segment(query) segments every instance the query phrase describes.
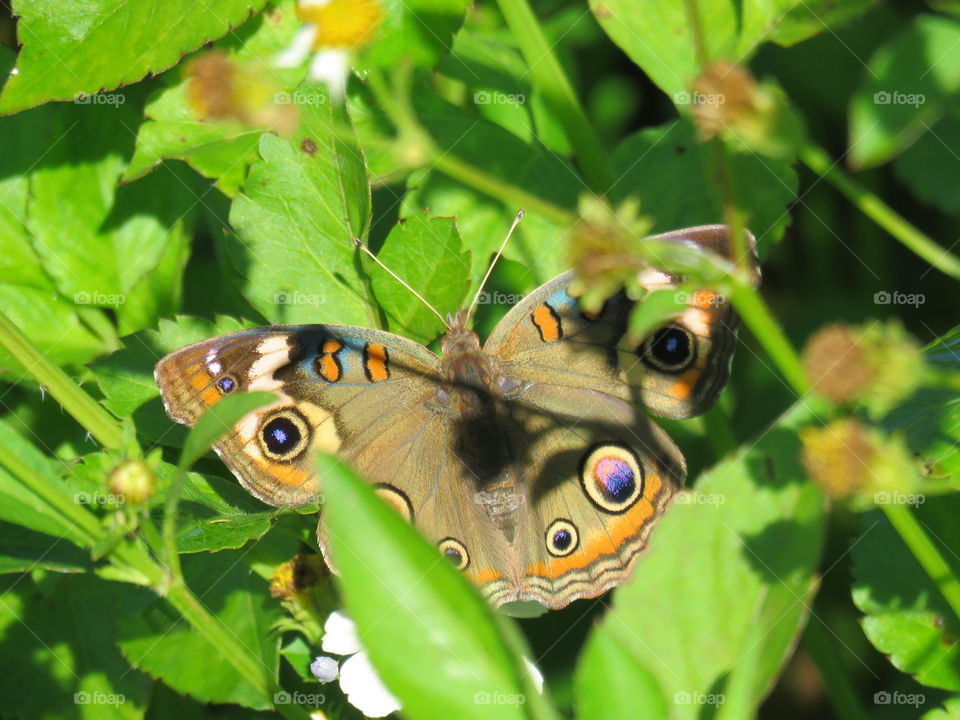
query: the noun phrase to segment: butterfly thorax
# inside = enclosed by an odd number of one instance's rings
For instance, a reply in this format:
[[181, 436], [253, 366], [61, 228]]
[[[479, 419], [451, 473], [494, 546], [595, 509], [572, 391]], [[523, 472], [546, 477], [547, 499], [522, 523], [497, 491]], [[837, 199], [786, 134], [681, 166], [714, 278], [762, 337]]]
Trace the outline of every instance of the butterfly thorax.
[[443, 391], [452, 412], [463, 417], [473, 417], [490, 412], [492, 402], [497, 394], [496, 372], [493, 366], [493, 358], [482, 351], [479, 338], [476, 333], [455, 323], [448, 333], [441, 339], [441, 347], [443, 355], [442, 374], [446, 382]]

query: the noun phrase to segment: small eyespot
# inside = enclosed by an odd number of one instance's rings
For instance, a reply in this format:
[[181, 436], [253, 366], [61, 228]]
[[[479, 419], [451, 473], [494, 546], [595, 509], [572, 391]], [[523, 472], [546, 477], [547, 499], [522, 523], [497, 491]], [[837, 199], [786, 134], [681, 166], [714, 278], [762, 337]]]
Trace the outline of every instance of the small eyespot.
[[300, 455], [307, 447], [309, 443], [311, 432], [306, 420], [295, 408], [284, 408], [266, 417], [257, 435], [260, 448], [264, 455], [273, 460], [284, 462], [290, 462]]
[[556, 557], [564, 557], [571, 554], [579, 545], [579, 534], [574, 524], [568, 519], [560, 518], [553, 521], [548, 528], [545, 535], [546, 545], [550, 554]]
[[375, 485], [375, 491], [379, 497], [385, 501], [399, 513], [406, 520], [412, 523], [414, 518], [413, 508], [407, 495], [395, 487], [385, 483]]
[[449, 537], [440, 541], [438, 545], [440, 552], [451, 561], [456, 569], [463, 570], [467, 568], [470, 562], [468, 553], [466, 547], [460, 542], [453, 538]]
[[638, 349], [637, 353], [645, 364], [657, 370], [673, 374], [678, 374], [689, 368], [695, 360], [697, 355], [697, 342], [692, 333], [682, 326], [676, 323], [672, 323], [657, 330], [645, 339]]
[[217, 386], [221, 393], [226, 394], [232, 392], [236, 387], [236, 382], [232, 376], [226, 375], [220, 378], [217, 382]]
[[585, 456], [581, 464], [580, 477], [582, 488], [594, 505], [606, 512], [616, 514], [625, 512], [642, 496], [644, 484], [643, 468], [634, 452], [625, 446], [618, 444], [602, 444], [591, 449]]

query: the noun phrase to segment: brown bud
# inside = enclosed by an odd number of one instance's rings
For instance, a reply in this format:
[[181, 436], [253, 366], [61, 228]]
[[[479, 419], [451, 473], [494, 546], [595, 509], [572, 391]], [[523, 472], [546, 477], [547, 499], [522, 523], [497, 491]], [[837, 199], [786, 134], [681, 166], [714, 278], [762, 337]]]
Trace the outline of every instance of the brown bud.
[[816, 391], [835, 403], [847, 403], [869, 386], [875, 375], [875, 371], [869, 361], [865, 348], [860, 344], [858, 335], [854, 329], [844, 325], [836, 324], [827, 326], [817, 331], [808, 342], [803, 352], [803, 361], [807, 376]]
[[803, 446], [802, 457], [803, 463], [812, 479], [830, 496], [836, 498], [845, 498], [868, 485], [870, 480], [870, 466], [876, 454], [865, 425], [857, 419], [847, 418], [833, 422], [825, 427], [804, 429], [799, 435]]

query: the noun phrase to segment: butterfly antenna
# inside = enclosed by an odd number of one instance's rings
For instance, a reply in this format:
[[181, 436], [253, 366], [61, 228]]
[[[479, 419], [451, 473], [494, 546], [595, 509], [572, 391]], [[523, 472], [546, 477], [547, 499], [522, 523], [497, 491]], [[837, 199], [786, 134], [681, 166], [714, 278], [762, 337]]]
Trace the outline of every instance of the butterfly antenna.
[[418, 299], [432, 312], [441, 320], [445, 326], [449, 327], [448, 322], [439, 311], [416, 290], [382, 262], [379, 258], [370, 251], [359, 238], [355, 237], [351, 239], [355, 245], [368, 255], [371, 259]]
[[465, 317], [469, 319], [479, 302], [484, 286], [490, 277], [495, 266], [502, 254], [512, 234], [526, 212], [521, 208], [518, 212], [510, 228], [507, 233], [481, 282], [475, 295], [468, 309]]

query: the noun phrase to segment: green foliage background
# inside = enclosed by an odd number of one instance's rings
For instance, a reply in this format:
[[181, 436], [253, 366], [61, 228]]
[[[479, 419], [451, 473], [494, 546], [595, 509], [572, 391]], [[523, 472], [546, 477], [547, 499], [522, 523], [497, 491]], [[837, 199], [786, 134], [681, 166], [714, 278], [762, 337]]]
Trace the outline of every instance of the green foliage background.
[[[309, 704], [277, 702], [278, 693], [322, 694], [328, 718], [359, 717], [335, 685], [317, 685], [306, 668], [320, 647], [323, 616], [345, 603], [378, 670], [411, 718], [748, 718], [753, 717], [960, 718], [960, 538], [955, 523], [958, 452], [957, 218], [960, 214], [960, 7], [951, 0], [893, 4], [826, 0], [603, 0], [587, 4], [562, 0], [390, 0], [374, 42], [358, 52], [342, 103], [300, 68], [270, 66], [300, 28], [292, 0], [20, 0], [0, 11], [0, 442], [0, 718], [308, 717]], [[722, 267], [683, 268], [689, 278], [727, 291], [745, 321], [732, 380], [717, 409], [697, 420], [664, 423], [688, 458], [691, 497], [666, 513], [632, 579], [610, 595], [525, 621], [494, 614], [467, 583], [348, 470], [326, 462], [324, 494], [343, 577], [282, 603], [268, 592], [275, 569], [298, 553], [315, 553], [315, 507], [278, 511], [251, 499], [206, 448], [263, 397], [231, 396], [189, 433], [165, 416], [151, 372], [159, 357], [192, 341], [259, 324], [328, 322], [383, 327], [429, 344], [444, 330], [435, 316], [357, 252], [349, 238], [358, 236], [443, 312], [455, 312], [472, 293], [519, 206], [527, 211], [487, 291], [514, 298], [570, 267], [572, 234], [591, 197], [603, 197], [610, 229], [620, 229], [634, 200], [643, 218], [631, 227], [652, 231], [734, 220], [756, 234], [764, 277], [759, 294]], [[815, 397], [796, 351], [817, 328], [837, 322], [870, 324], [894, 317], [926, 347], [922, 387], [879, 416]], [[802, 465], [800, 433], [850, 412], [864, 417], [917, 462], [898, 489], [925, 498], [915, 506], [829, 502]], [[709, 139], [695, 99], [711, 60], [750, 67], [747, 109], [719, 106], [721, 130]], [[214, 119], [198, 113], [196, 64], [212, 56], [229, 63], [229, 111]], [[122, 459], [144, 459], [156, 477], [156, 492], [143, 504], [118, 503], [106, 480]], [[520, 655], [532, 656], [547, 677], [543, 696], [531, 686]], [[486, 334], [508, 307], [480, 305], [477, 329]], [[921, 297], [914, 304], [878, 303], [877, 292]]]

